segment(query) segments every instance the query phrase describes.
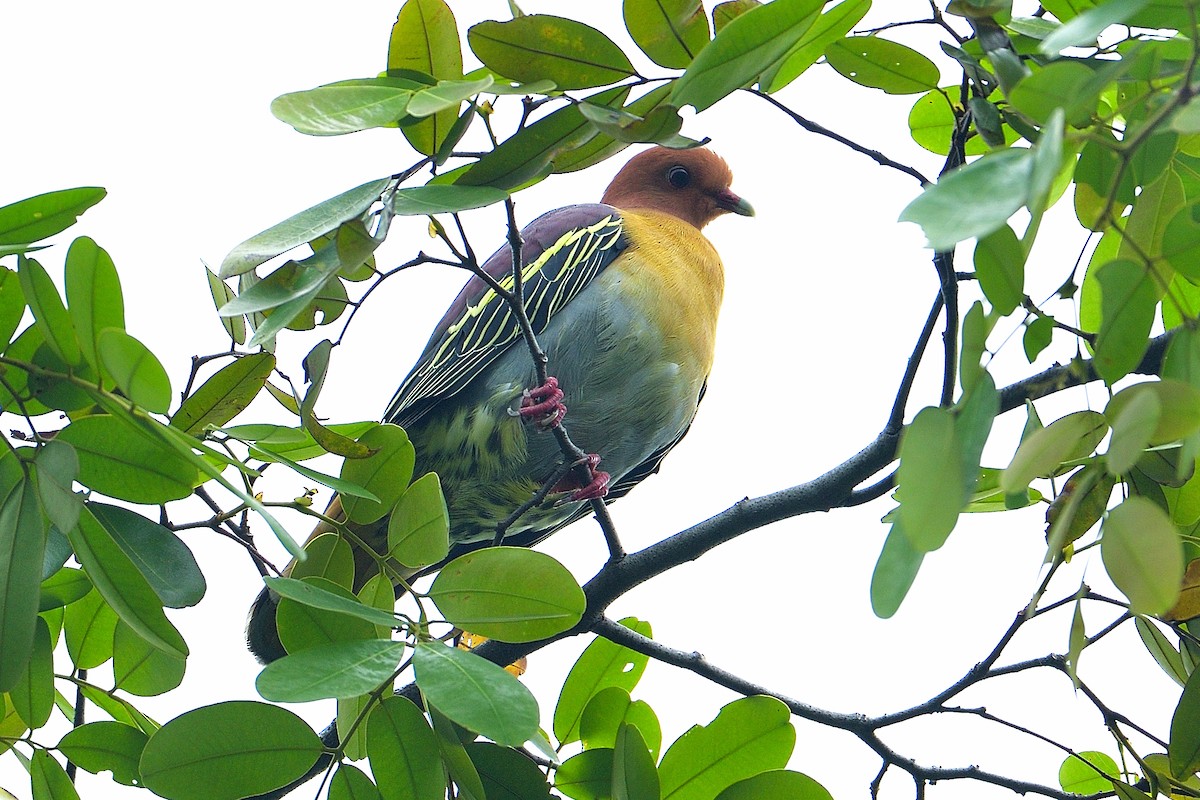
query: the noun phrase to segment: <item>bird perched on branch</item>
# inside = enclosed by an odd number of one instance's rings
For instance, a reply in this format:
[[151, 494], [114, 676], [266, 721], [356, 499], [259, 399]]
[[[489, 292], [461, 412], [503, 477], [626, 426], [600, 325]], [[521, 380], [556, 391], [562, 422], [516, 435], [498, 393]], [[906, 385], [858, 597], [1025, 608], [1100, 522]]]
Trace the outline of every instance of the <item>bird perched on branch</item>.
[[[472, 277], [439, 323], [421, 356], [387, 408], [384, 419], [404, 427], [416, 448], [416, 476], [431, 471], [439, 474], [450, 514], [451, 558], [492, 543], [499, 524], [552, 480], [547, 500], [531, 508], [505, 531], [504, 543], [529, 547], [589, 511], [589, 499], [615, 500], [657, 469], [661, 460], [684, 436], [695, 414], [713, 360], [716, 325], [724, 282], [722, 262], [700, 229], [725, 212], [753, 216], [752, 206], [731, 191], [732, 174], [723, 160], [707, 149], [673, 150], [658, 147], [635, 156], [621, 169], [598, 203], [567, 206], [543, 215], [522, 231], [522, 297], [534, 332], [547, 357], [548, 380], [541, 383], [513, 309], [483, 279]], [[264, 588], [251, 611], [247, 640], [257, 657], [266, 663], [284, 655], [275, 626], [276, 599]], [[547, 430], [561, 424], [588, 454], [584, 469], [564, 470], [561, 446]], [[511, 246], [504, 246], [482, 268], [506, 289], [513, 287]], [[356, 532], [363, 539], [386, 549], [386, 520]], [[370, 558], [355, 558], [359, 584], [376, 568]]]

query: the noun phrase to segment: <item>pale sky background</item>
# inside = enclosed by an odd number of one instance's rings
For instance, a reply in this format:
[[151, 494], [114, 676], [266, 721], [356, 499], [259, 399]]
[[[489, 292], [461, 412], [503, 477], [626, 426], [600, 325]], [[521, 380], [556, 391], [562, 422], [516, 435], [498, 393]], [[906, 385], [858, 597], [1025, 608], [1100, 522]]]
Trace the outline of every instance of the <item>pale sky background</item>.
[[[270, 116], [269, 101], [278, 94], [381, 71], [398, 1], [101, 4], [67, 1], [0, 5], [0, 97], [8, 111], [1, 136], [0, 203], [75, 185], [105, 185], [110, 194], [41, 260], [58, 277], [69, 237], [89, 234], [112, 254], [124, 283], [129, 331], [152, 346], [181, 390], [192, 357], [228, 347], [204, 284], [202, 261], [215, 266], [237, 242], [327, 197], [409, 165], [414, 155], [396, 130], [320, 139], [302, 136]], [[937, 281], [918, 229], [894, 220], [919, 189], [915, 181], [802, 129], [755, 97], [735, 96], [685, 123], [684, 134], [709, 137], [735, 171], [734, 188], [759, 210], [756, 219], [725, 217], [706, 230], [727, 264], [727, 288], [716, 366], [696, 425], [657, 475], [611, 509], [627, 549], [634, 551], [750, 497], [816, 477], [871, 441], [883, 424], [908, 354], [936, 291]], [[1036, 585], [1044, 546], [1038, 509], [963, 521], [944, 549], [930, 556], [897, 617], [879, 621], [870, 610], [868, 584], [886, 529], [878, 520], [893, 504], [885, 498], [863, 508], [804, 516], [753, 532], [626, 595], [609, 612], [650, 619], [657, 639], [778, 691], [830, 710], [878, 713], [908, 708], [951, 683], [986, 654]], [[426, 267], [392, 279], [369, 300], [335, 357], [317, 412], [338, 422], [377, 418], [465, 276], [448, 270]], [[249, 559], [228, 541], [200, 531], [185, 535], [208, 577], [209, 594], [197, 608], [170, 613], [193, 649], [182, 688], [136, 704], [161, 722], [201, 704], [253, 697], [257, 666], [241, 644], [245, 611], [261, 583]], [[916, 96], [896, 98], [851, 84], [820, 64], [779, 95], [800, 113], [934, 176], [942, 160], [911, 143], [904, 120]], [[887, 732], [888, 743], [929, 765], [972, 765], [1052, 785], [1063, 754], [974, 720], [937, 718]], [[1094, 709], [1058, 673], [1002, 679], [961, 698], [1082, 749], [1114, 750]], [[1178, 691], [1137, 645], [1132, 626], [1085, 655], [1082, 675], [1112, 704], [1164, 736]], [[793, 768], [810, 774], [840, 798], [864, 798], [880, 763], [853, 738], [799, 721]], [[693, 723], [708, 723], [733, 694], [671, 667], [652, 663], [636, 693], [659, 711], [666, 745]], [[626, 154], [582, 173], [553, 177], [516, 197], [522, 223], [557, 205], [597, 200]], [[1043, 299], [1064, 280], [1086, 237], [1073, 230], [1052, 243], [1044, 233], [1032, 257], [1028, 292]], [[547, 728], [563, 676], [587, 640], [581, 637], [534, 654], [524, 680], [538, 697]], [[598, 528], [584, 520], [542, 546], [587, 581], [606, 555]], [[1066, 649], [1070, 610], [1029, 625], [1004, 661]], [[585, 15], [638, 57], [619, 24], [618, 2], [559, 5], [528, 1], [524, 10]], [[398, 222], [378, 258], [385, 268], [435, 246], [421, 220]], [[472, 240], [482, 255], [502, 244], [504, 211], [498, 207], [466, 215]], [[1078, 559], [1052, 586], [1050, 598], [1071, 594], [1084, 574], [1097, 589], [1107, 585], [1095, 550]], [[287, 334], [279, 346], [280, 367], [299, 381], [304, 352], [341, 325], [313, 336]], [[1014, 413], [997, 422], [984, 463], [1006, 465], [1023, 419]], [[1036, 371], [1024, 363], [1018, 330], [991, 365], [1000, 385]], [[505, 0], [451, 1], [462, 29], [481, 18], [507, 19]], [[935, 349], [912, 401], [912, 412], [936, 401], [940, 367]], [[927, 16], [925, 0], [881, 3], [868, 22]], [[80, 773], [85, 800], [147, 796]], [[0, 756], [0, 786], [27, 800], [29, 784], [17, 760]], [[1007, 797], [1007, 793], [958, 782], [931, 788], [929, 797]], [[332, 701], [292, 707], [320, 730], [333, 715]], [[884, 783], [886, 797], [911, 797], [911, 780], [894, 769]], [[244, 422], [283, 419], [269, 400], [251, 407]], [[306, 481], [266, 484], [282, 500], [299, 494]], [[1061, 401], [1043, 401], [1038, 408], [1047, 423], [1069, 409]], [[988, 342], [996, 350], [1018, 323], [1006, 319]], [[1132, 643], [1132, 656], [1108, 668], [1098, 661]], [[1072, 356], [1066, 338], [1036, 368]], [[261, 522], [258, 546], [286, 560]], [[1108, 611], [1087, 617], [1093, 633], [1113, 618]], [[970, 247], [959, 248], [959, 269], [970, 269]], [[284, 518], [299, 539], [307, 521]], [[1069, 203], [1061, 203], [1054, 218], [1070, 219]], [[977, 288], [964, 285], [964, 309]], [[295, 796], [313, 797], [315, 782]], [[107, 667], [91, 673], [103, 685]]]

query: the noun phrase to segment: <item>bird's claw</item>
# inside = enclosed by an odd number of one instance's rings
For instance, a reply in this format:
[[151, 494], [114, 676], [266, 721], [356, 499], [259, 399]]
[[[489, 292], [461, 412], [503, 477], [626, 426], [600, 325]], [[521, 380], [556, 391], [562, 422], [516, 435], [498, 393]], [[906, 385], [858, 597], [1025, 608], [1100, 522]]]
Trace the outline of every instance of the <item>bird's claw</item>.
[[602, 499], [607, 495], [611, 478], [609, 473], [594, 469], [600, 462], [600, 456], [596, 454], [588, 454], [573, 466], [586, 465], [592, 477], [588, 484], [573, 491], [570, 496], [570, 501], [579, 501], [597, 499]]
[[564, 396], [556, 378], [549, 376], [544, 384], [533, 389], [527, 389], [523, 392], [520, 406], [516, 413], [523, 419], [531, 421], [541, 430], [547, 430], [559, 426], [567, 411], [566, 406], [561, 402]]

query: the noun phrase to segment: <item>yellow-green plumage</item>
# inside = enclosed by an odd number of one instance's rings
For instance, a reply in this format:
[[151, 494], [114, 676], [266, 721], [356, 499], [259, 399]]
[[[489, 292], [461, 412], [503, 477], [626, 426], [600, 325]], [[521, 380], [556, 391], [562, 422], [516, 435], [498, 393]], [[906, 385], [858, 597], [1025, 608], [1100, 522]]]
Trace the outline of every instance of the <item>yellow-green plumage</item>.
[[[724, 211], [751, 215], [750, 207], [728, 189], [732, 176], [722, 160], [706, 150], [676, 151], [654, 148], [632, 159], [608, 187], [603, 204], [571, 206], [544, 215], [523, 231], [525, 267], [522, 272], [526, 310], [569, 410], [563, 423], [578, 446], [601, 457], [600, 468], [612, 475], [608, 500], [619, 497], [652, 472], [690, 426], [713, 361], [717, 319], [724, 287], [723, 264], [700, 228]], [[416, 474], [438, 472], [448, 502], [453, 556], [492, 542], [498, 525], [554, 475], [563, 460], [556, 439], [518, 415], [524, 392], [536, 385], [535, 369], [510, 308], [477, 277], [458, 295], [383, 417], [404, 427], [417, 450]], [[506, 533], [506, 543], [531, 545], [587, 511], [587, 501], [558, 495], [525, 513]], [[265, 590], [253, 608], [248, 636], [253, 650], [264, 661], [283, 655], [273, 628], [274, 604]], [[510, 250], [502, 247], [483, 267], [507, 288], [512, 286]], [[382, 548], [386, 521], [357, 534]], [[364, 581], [372, 561], [355, 559], [364, 569], [355, 582]]]

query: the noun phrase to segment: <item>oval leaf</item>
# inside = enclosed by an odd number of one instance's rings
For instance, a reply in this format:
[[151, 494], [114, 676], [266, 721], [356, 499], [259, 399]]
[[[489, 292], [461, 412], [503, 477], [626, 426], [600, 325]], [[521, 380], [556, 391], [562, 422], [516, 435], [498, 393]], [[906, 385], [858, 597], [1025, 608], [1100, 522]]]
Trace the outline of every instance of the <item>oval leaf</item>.
[[1092, 411], [1081, 411], [1066, 416], [1035, 432], [1022, 442], [1009, 465], [1000, 475], [1000, 487], [1007, 495], [1023, 491], [1035, 477], [1048, 477], [1054, 474], [1063, 463], [1090, 454], [1108, 431], [1108, 425], [1103, 415]]
[[522, 82], [529, 82], [546, 79], [553, 81], [560, 90], [578, 89], [611, 84], [635, 74], [632, 64], [619, 47], [600, 31], [581, 22], [556, 16], [536, 14], [521, 16], [506, 22], [486, 21], [473, 26], [468, 31], [469, 46], [486, 66], [504, 76]]
[[286, 656], [267, 665], [258, 676], [255, 685], [261, 696], [274, 702], [308, 702], [322, 699], [355, 697], [375, 690], [394, 673], [404, 653], [405, 643], [382, 640], [343, 642], [306, 649]]
[[436, 735], [422, 713], [411, 701], [399, 696], [385, 698], [372, 712], [367, 724], [367, 750], [373, 772], [383, 796], [410, 798], [414, 800], [443, 800], [446, 789], [442, 764]]
[[1130, 601], [1132, 613], [1153, 615], [1165, 612], [1177, 603], [1184, 572], [1184, 560], [1179, 534], [1167, 514], [1150, 500], [1140, 496], [1131, 496], [1110, 512], [1102, 528], [1101, 551], [1104, 564], [1111, 579]]
[[72, 445], [78, 454], [80, 471], [79, 483], [109, 496], [136, 503], [156, 504], [189, 496], [199, 481], [197, 470], [174, 451], [148, 438], [132, 426], [114, 416], [94, 415], [75, 420], [58, 434], [58, 438]]
[[664, 755], [659, 768], [663, 800], [698, 800], [714, 797], [733, 784], [769, 769], [783, 769], [795, 745], [795, 733], [787, 706], [777, 699], [765, 696], [741, 698], [724, 706], [714, 720], [706, 726], [694, 726], [673, 743]]
[[450, 524], [445, 499], [436, 473], [428, 473], [412, 483], [393, 509], [388, 522], [388, 551], [390, 556], [408, 567], [422, 567], [438, 563], [447, 556], [449, 549], [449, 536]]
[[429, 595], [448, 620], [457, 627], [488, 637], [513, 642], [536, 641], [570, 629], [580, 620], [586, 607], [586, 597], [569, 571], [553, 558], [543, 553], [516, 547], [493, 547], [476, 551], [460, 557], [443, 567], [429, 590]]
[[143, 752], [140, 766], [144, 785], [156, 793], [174, 800], [234, 800], [278, 788], [303, 775], [323, 751], [321, 740], [302, 719], [282, 708], [252, 701], [232, 701], [194, 709], [170, 721], [151, 737]]
[[936, 64], [919, 52], [902, 44], [871, 35], [848, 37], [832, 43], [825, 50], [826, 61], [840, 74], [861, 85], [880, 89], [889, 94], [914, 94], [937, 88], [941, 76]]
[[223, 367], [211, 376], [185, 399], [170, 420], [170, 424], [194, 435], [202, 435], [207, 425], [223, 426], [244, 410], [259, 393], [275, 366], [274, 354], [263, 352], [240, 357]]
[[963, 476], [962, 451], [955, 429], [955, 417], [948, 409], [928, 407], [920, 411], [904, 432], [899, 449], [900, 464], [897, 475], [900, 502], [899, 517], [912, 545], [921, 552], [929, 552], [940, 547], [951, 532], [966, 501], [965, 482]]
[[0, 245], [25, 244], [36, 242], [54, 235], [72, 226], [80, 215], [105, 197], [106, 190], [99, 187], [82, 187], [56, 191], [34, 196], [0, 208]]
[[[568, 744], [579, 739], [579, 728], [582, 715], [590, 700], [606, 688], [619, 687], [628, 692], [636, 686], [648, 662], [647, 656], [598, 636], [584, 651], [573, 666], [564, 683], [555, 707], [553, 722], [553, 733], [561, 744]], [[632, 617], [621, 620], [620, 624], [646, 637], [653, 635], [650, 624]]]
[[752, 82], [788, 54], [799, 38], [814, 24], [824, 4], [824, 0], [775, 0], [741, 14], [724, 26], [710, 44], [704, 48], [676, 83], [671, 102], [676, 106], [692, 105], [698, 112], [706, 109], [739, 88]]
[[420, 643], [417, 648], [414, 661], [417, 684], [426, 700], [458, 725], [485, 736], [499, 744], [517, 747], [537, 734], [538, 712], [537, 702], [527, 688], [506, 670], [467, 651], [434, 643]]
[[158, 413], [166, 413], [170, 407], [171, 393], [170, 379], [162, 365], [150, 350], [137, 339], [120, 329], [108, 328], [101, 332], [97, 342], [97, 350], [102, 366], [129, 399], [150, 411]]

